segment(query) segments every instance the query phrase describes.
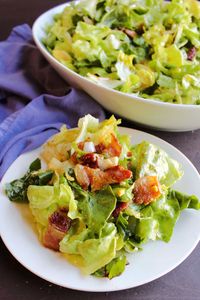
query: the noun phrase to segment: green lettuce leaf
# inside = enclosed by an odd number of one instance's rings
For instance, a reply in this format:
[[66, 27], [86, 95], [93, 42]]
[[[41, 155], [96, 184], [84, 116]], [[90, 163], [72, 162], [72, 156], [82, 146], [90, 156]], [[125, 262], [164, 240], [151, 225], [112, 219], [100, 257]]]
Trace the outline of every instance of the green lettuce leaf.
[[56, 184], [53, 186], [39, 186], [31, 185], [28, 187], [27, 194], [30, 209], [35, 219], [37, 227], [39, 231], [40, 238], [42, 238], [43, 233], [48, 224], [48, 219], [52, 213], [60, 208], [68, 208], [68, 215], [72, 220], [79, 217], [77, 206], [77, 202], [74, 198], [74, 195], [69, 185], [65, 183], [60, 185]]
[[145, 175], [157, 176], [160, 183], [168, 188], [172, 186], [176, 181], [182, 177], [183, 173], [180, 164], [176, 161], [169, 157], [167, 153], [158, 147], [145, 141], [135, 146], [133, 146], [132, 151], [133, 155], [132, 156], [132, 160], [133, 170], [136, 175], [136, 179], [140, 177], [147, 176]]
[[93, 273], [94, 276], [99, 277], [107, 277], [110, 279], [111, 279], [122, 274], [124, 272], [126, 264], [127, 264], [127, 260], [125, 255], [119, 255], [119, 256], [113, 259], [112, 261], [102, 268]]
[[70, 261], [76, 265], [80, 267], [80, 268], [84, 274], [91, 274], [107, 264], [115, 257], [116, 253], [116, 246], [117, 242], [115, 225], [112, 223], [106, 223], [101, 232], [98, 238], [92, 238], [84, 239], [89, 234], [87, 229], [85, 230], [77, 236], [69, 236], [69, 232], [60, 243], [60, 251], [64, 253], [69, 254], [67, 256]]
[[154, 240], [159, 239], [164, 241], [169, 242], [173, 233], [174, 227], [179, 217], [182, 210], [187, 208], [196, 209], [200, 209], [200, 203], [197, 197], [188, 195], [172, 190], [171, 190], [160, 198], [160, 199], [156, 201], [144, 208], [140, 212], [141, 218], [137, 220], [137, 223], [135, 231], [135, 236], [143, 242], [147, 242], [149, 239]]
[[11, 182], [6, 184], [5, 189], [6, 194], [11, 201], [18, 202], [28, 202], [27, 193], [28, 186], [33, 184], [35, 185], [42, 186], [48, 184], [51, 180], [53, 176], [54, 172], [50, 170], [45, 171], [41, 171], [41, 163], [40, 159], [37, 158], [36, 160], [31, 163], [27, 172], [22, 178], [14, 180]]
[[95, 193], [90, 193], [88, 197], [83, 200], [85, 201], [79, 201], [78, 206], [78, 208], [81, 213], [82, 218], [84, 222], [88, 227], [88, 228], [92, 229], [93, 233], [99, 233], [99, 232], [103, 227], [104, 226], [106, 221], [108, 220], [116, 206], [116, 198], [110, 186], [107, 186], [106, 188]]

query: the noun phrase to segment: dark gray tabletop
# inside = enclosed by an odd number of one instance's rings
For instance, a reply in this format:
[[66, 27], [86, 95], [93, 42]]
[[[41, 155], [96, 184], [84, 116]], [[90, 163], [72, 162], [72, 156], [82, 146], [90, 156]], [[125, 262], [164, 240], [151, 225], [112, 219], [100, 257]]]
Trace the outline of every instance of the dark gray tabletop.
[[[152, 282], [142, 286], [124, 291], [105, 293], [91, 293], [75, 291], [59, 287], [43, 280], [28, 271], [16, 261], [8, 251], [0, 239], [0, 300], [47, 300], [79, 299], [83, 300], [88, 299], [129, 300], [127, 299], [142, 300], [165, 300], [169, 299], [192, 300], [200, 300], [200, 243], [190, 256], [180, 265], [175, 269], [166, 275]], [[32, 24], [35, 18], [48, 9], [63, 2], [54, 0], [36, 0], [32, 1], [22, 0], [0, 0], [0, 40], [6, 38], [13, 26], [25, 23]], [[200, 173], [200, 130], [192, 132], [178, 133], [174, 133], [155, 131], [136, 126], [134, 123], [123, 120], [122, 125], [128, 127], [144, 130], [161, 138], [169, 142], [183, 152], [192, 162]]]

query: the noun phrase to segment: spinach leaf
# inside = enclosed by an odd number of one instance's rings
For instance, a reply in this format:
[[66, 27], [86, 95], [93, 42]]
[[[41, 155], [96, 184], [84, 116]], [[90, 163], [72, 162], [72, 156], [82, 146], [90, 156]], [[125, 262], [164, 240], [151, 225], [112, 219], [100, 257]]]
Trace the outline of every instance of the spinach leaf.
[[27, 193], [27, 189], [29, 185], [38, 185], [40, 186], [48, 184], [49, 182], [52, 178], [54, 172], [50, 170], [43, 172], [40, 171], [41, 167], [41, 162], [39, 158], [38, 158], [32, 162], [27, 172], [22, 178], [14, 180], [6, 185], [5, 190], [6, 194], [11, 201], [16, 202], [28, 202]]

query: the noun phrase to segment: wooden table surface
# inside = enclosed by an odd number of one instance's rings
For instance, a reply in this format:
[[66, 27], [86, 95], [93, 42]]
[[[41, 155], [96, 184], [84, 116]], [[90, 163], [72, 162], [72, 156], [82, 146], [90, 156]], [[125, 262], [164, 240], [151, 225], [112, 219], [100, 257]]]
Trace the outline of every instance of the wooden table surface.
[[[198, 245], [191, 255], [180, 265], [175, 269], [166, 275], [148, 284], [135, 288], [118, 292], [102, 293], [92, 293], [75, 291], [57, 286], [41, 279], [27, 270], [15, 260], [6, 248], [0, 239], [0, 300], [58, 300], [68, 299], [78, 300], [93, 299], [97, 300], [102, 299], [117, 300], [121, 299], [125, 300], [129, 299], [140, 300], [165, 300], [169, 299], [192, 300], [200, 300], [200, 245]], [[33, 0], [35, 1], [20, 0], [16, 1], [12, 0], [0, 0], [0, 40], [5, 39], [13, 27], [20, 24], [27, 23], [31, 26], [34, 20], [44, 11], [63, 2], [54, 0]], [[169, 142], [183, 152], [193, 163], [200, 173], [200, 130], [192, 132], [180, 133], [174, 133], [154, 131], [139, 127], [130, 122], [123, 121], [123, 126], [141, 129], [156, 135]]]

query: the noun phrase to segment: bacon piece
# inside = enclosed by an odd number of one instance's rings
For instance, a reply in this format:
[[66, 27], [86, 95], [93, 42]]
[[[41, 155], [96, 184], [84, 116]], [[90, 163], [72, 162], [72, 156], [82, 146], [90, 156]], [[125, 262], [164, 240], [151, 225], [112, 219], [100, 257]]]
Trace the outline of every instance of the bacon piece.
[[84, 146], [84, 142], [79, 142], [78, 144], [78, 148], [81, 150], [83, 150]]
[[78, 163], [77, 152], [75, 152], [71, 155], [70, 159], [72, 163], [76, 165]]
[[132, 157], [132, 152], [130, 151], [127, 152], [127, 157]]
[[196, 54], [196, 49], [197, 48], [193, 47], [189, 49], [187, 55], [187, 59], [191, 61], [195, 58]]
[[126, 28], [125, 27], [122, 31], [128, 36], [133, 39], [135, 36], [136, 38], [137, 33], [134, 31]]
[[[87, 153], [79, 158], [77, 156], [77, 152], [74, 152], [71, 156], [70, 158], [73, 163], [76, 164], [82, 164], [92, 168], [98, 168], [98, 158], [97, 153], [100, 154], [104, 154], [109, 157], [119, 157], [121, 153], [121, 148], [122, 148], [117, 139], [112, 133], [111, 136], [111, 142], [106, 146], [102, 143], [99, 144], [95, 146], [96, 152], [96, 153], [90, 152], [92, 153]], [[82, 142], [78, 144], [79, 149], [83, 150], [84, 146], [84, 142]]]
[[128, 179], [132, 176], [132, 172], [131, 171], [126, 169], [121, 166], [114, 166], [116, 167], [112, 167], [104, 171], [99, 170], [99, 172], [95, 174], [93, 171], [92, 174], [90, 170], [90, 172], [89, 179], [90, 177], [91, 187], [92, 191], [99, 190], [103, 188], [106, 185], [117, 183], [119, 183], [126, 179]]
[[80, 164], [76, 164], [75, 169], [74, 167], [75, 176], [77, 181], [83, 189], [87, 190], [90, 184], [90, 180], [88, 175], [87, 168], [89, 169], [91, 169], [87, 167]]
[[96, 150], [96, 151], [98, 154], [102, 154], [106, 147], [105, 144], [101, 143], [99, 143], [99, 144], [95, 146]]
[[112, 135], [111, 139], [111, 143], [108, 146], [104, 151], [104, 153], [108, 154], [110, 157], [117, 156], [119, 157], [120, 156], [122, 147], [121, 146], [118, 141], [116, 137], [112, 134], [111, 137]]
[[82, 155], [79, 159], [77, 156], [77, 152], [74, 152], [71, 157], [70, 160], [71, 158], [72, 163], [76, 165], [76, 164], [80, 164], [88, 166], [92, 168], [97, 168], [98, 166], [98, 155], [94, 153], [89, 153]]
[[115, 181], [112, 183], [119, 183], [124, 180], [127, 179], [128, 179], [132, 176], [132, 172], [131, 171], [124, 168], [124, 167], [117, 165], [119, 166], [115, 166], [106, 170], [105, 172], [110, 180]]
[[137, 35], [136, 31], [123, 27], [118, 29], [123, 32], [129, 37], [133, 39], [133, 38], [137, 36]]
[[117, 218], [119, 216], [120, 212], [126, 209], [129, 205], [129, 203], [127, 202], [117, 202], [116, 208], [115, 209], [112, 214], [114, 217], [115, 218]]
[[158, 180], [157, 176], [145, 176], [136, 180], [135, 182], [133, 191], [134, 197], [133, 201], [137, 204], [142, 204], [146, 205], [157, 199], [161, 194], [161, 189], [160, 184]]
[[98, 155], [93, 153], [88, 153], [80, 157], [80, 160], [79, 160], [81, 164], [85, 165], [92, 168], [98, 168]]
[[58, 251], [59, 249], [59, 242], [62, 240], [66, 233], [69, 229], [71, 225], [71, 220], [67, 215], [67, 210], [61, 209], [57, 211], [56, 211], [49, 217], [49, 221], [48, 226], [45, 232], [43, 239], [43, 243], [45, 247]]
[[110, 168], [105, 171], [103, 171], [98, 168], [94, 169], [86, 166], [83, 166], [79, 164], [78, 163], [75, 167], [75, 175], [78, 182], [82, 187], [84, 189], [88, 189], [89, 185], [91, 186], [91, 190], [94, 191], [102, 189], [105, 185], [107, 185], [115, 183], [119, 183], [124, 180], [129, 178], [133, 175], [131, 171], [126, 169], [121, 166], [117, 166]]
[[107, 175], [106, 171], [103, 171], [99, 169], [92, 169], [88, 168], [86, 172], [87, 172], [89, 179], [92, 191], [96, 191], [101, 189], [105, 186], [110, 184], [113, 183], [111, 179], [110, 181]]
[[102, 143], [99, 144], [95, 146], [96, 150], [97, 153], [102, 154], [106, 154], [110, 157], [118, 156], [119, 157], [121, 153], [121, 150], [122, 148], [117, 139], [112, 133], [111, 135], [111, 142], [106, 146]]

